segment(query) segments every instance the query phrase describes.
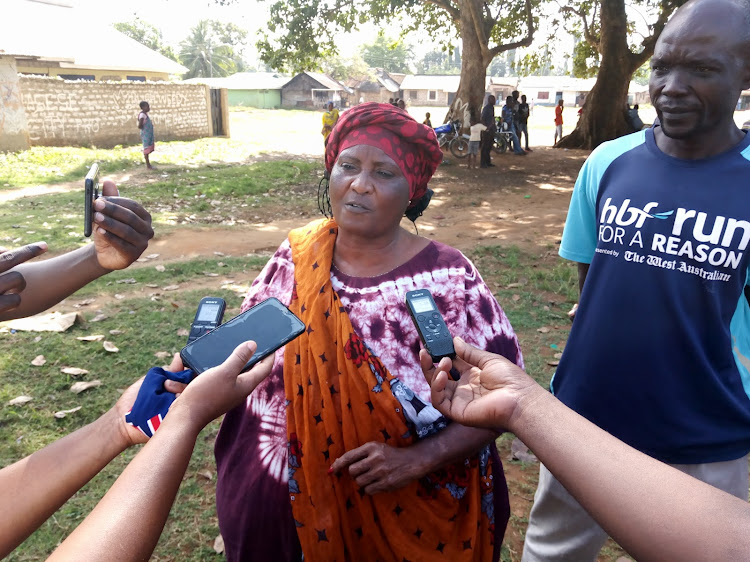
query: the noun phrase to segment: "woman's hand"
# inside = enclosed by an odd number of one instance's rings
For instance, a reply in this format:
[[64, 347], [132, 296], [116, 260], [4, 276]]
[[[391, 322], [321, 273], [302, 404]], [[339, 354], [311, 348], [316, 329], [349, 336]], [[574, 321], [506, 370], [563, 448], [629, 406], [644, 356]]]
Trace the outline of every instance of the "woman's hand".
[[348, 467], [349, 475], [354, 478], [357, 485], [370, 495], [397, 490], [407, 485], [414, 480], [426, 474], [428, 470], [420, 471], [421, 459], [415, 459], [410, 448], [396, 448], [380, 442], [369, 442], [357, 448], [349, 451], [336, 460], [331, 467], [330, 472], [337, 474]]
[[148, 245], [148, 241], [153, 237], [154, 233], [151, 224], [151, 216], [141, 205], [132, 200], [119, 197], [119, 193], [113, 181], [104, 181], [102, 191], [102, 196], [94, 202], [94, 219], [95, 224], [93, 238], [97, 260], [100, 266], [111, 270], [124, 269], [138, 259]]
[[[454, 346], [458, 357], [453, 361], [448, 358], [443, 358], [435, 369], [424, 350], [419, 353], [424, 374], [431, 387], [431, 398], [433, 406], [445, 415], [464, 425], [489, 428], [499, 431], [510, 427], [518, 409], [532, 396], [538, 391], [546, 392], [521, 369], [504, 357], [485, 351], [480, 350], [466, 343], [460, 338], [454, 338]], [[460, 378], [457, 382], [448, 374], [453, 367], [460, 373]]]
[[37, 242], [12, 250], [7, 250], [4, 248], [0, 248], [0, 313], [17, 308], [21, 303], [21, 298], [19, 294], [26, 288], [26, 280], [20, 272], [16, 271], [9, 271], [18, 265], [42, 254], [48, 250], [46, 242]]

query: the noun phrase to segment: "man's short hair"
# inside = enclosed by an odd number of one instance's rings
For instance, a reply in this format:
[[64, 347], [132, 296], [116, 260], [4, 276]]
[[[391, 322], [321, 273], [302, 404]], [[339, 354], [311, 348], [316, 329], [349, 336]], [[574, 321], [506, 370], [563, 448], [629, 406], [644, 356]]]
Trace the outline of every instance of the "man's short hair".
[[148, 104], [148, 102], [146, 101], [142, 101], [139, 103], [139, 107], [142, 109], [144, 109]]

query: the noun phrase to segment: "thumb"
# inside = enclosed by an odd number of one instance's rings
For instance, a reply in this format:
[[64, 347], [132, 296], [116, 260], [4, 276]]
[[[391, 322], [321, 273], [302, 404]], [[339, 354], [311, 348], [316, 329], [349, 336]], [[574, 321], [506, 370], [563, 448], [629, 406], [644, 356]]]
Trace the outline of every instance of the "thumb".
[[110, 180], [105, 180], [102, 184], [102, 190], [101, 195], [104, 196], [115, 196], [115, 197], [119, 195], [119, 191], [116, 186], [114, 182]]
[[219, 368], [224, 371], [226, 371], [236, 375], [240, 373], [257, 349], [257, 344], [253, 341], [246, 341], [236, 347], [232, 353]]

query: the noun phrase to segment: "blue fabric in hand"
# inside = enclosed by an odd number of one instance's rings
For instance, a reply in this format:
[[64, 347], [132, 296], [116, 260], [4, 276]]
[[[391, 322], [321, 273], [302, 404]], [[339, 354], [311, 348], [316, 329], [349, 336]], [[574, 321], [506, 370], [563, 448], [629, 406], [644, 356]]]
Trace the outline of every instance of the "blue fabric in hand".
[[175, 373], [166, 370], [160, 367], [154, 367], [149, 370], [140, 388], [135, 402], [125, 417], [126, 422], [138, 429], [150, 438], [157, 430], [177, 396], [163, 388], [167, 379], [186, 384], [190, 382], [194, 375], [193, 370], [186, 370]]

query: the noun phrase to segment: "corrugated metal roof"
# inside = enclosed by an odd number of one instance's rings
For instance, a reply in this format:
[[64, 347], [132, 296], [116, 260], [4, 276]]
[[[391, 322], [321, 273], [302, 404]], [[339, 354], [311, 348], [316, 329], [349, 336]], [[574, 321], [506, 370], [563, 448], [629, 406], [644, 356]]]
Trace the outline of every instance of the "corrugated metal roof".
[[307, 71], [304, 73], [320, 83], [324, 88], [335, 91], [346, 91], [351, 93], [347, 87], [330, 77], [325, 74]]
[[62, 68], [80, 68], [138, 72], [142, 71], [172, 74], [181, 74], [187, 71], [185, 67], [150, 49], [110, 27], [87, 26], [81, 30], [80, 19], [76, 17], [76, 9], [65, 5], [34, 2], [23, 0], [3, 0], [3, 12], [7, 15], [0, 19], [0, 54], [11, 54], [21, 57], [33, 57], [59, 62]]

